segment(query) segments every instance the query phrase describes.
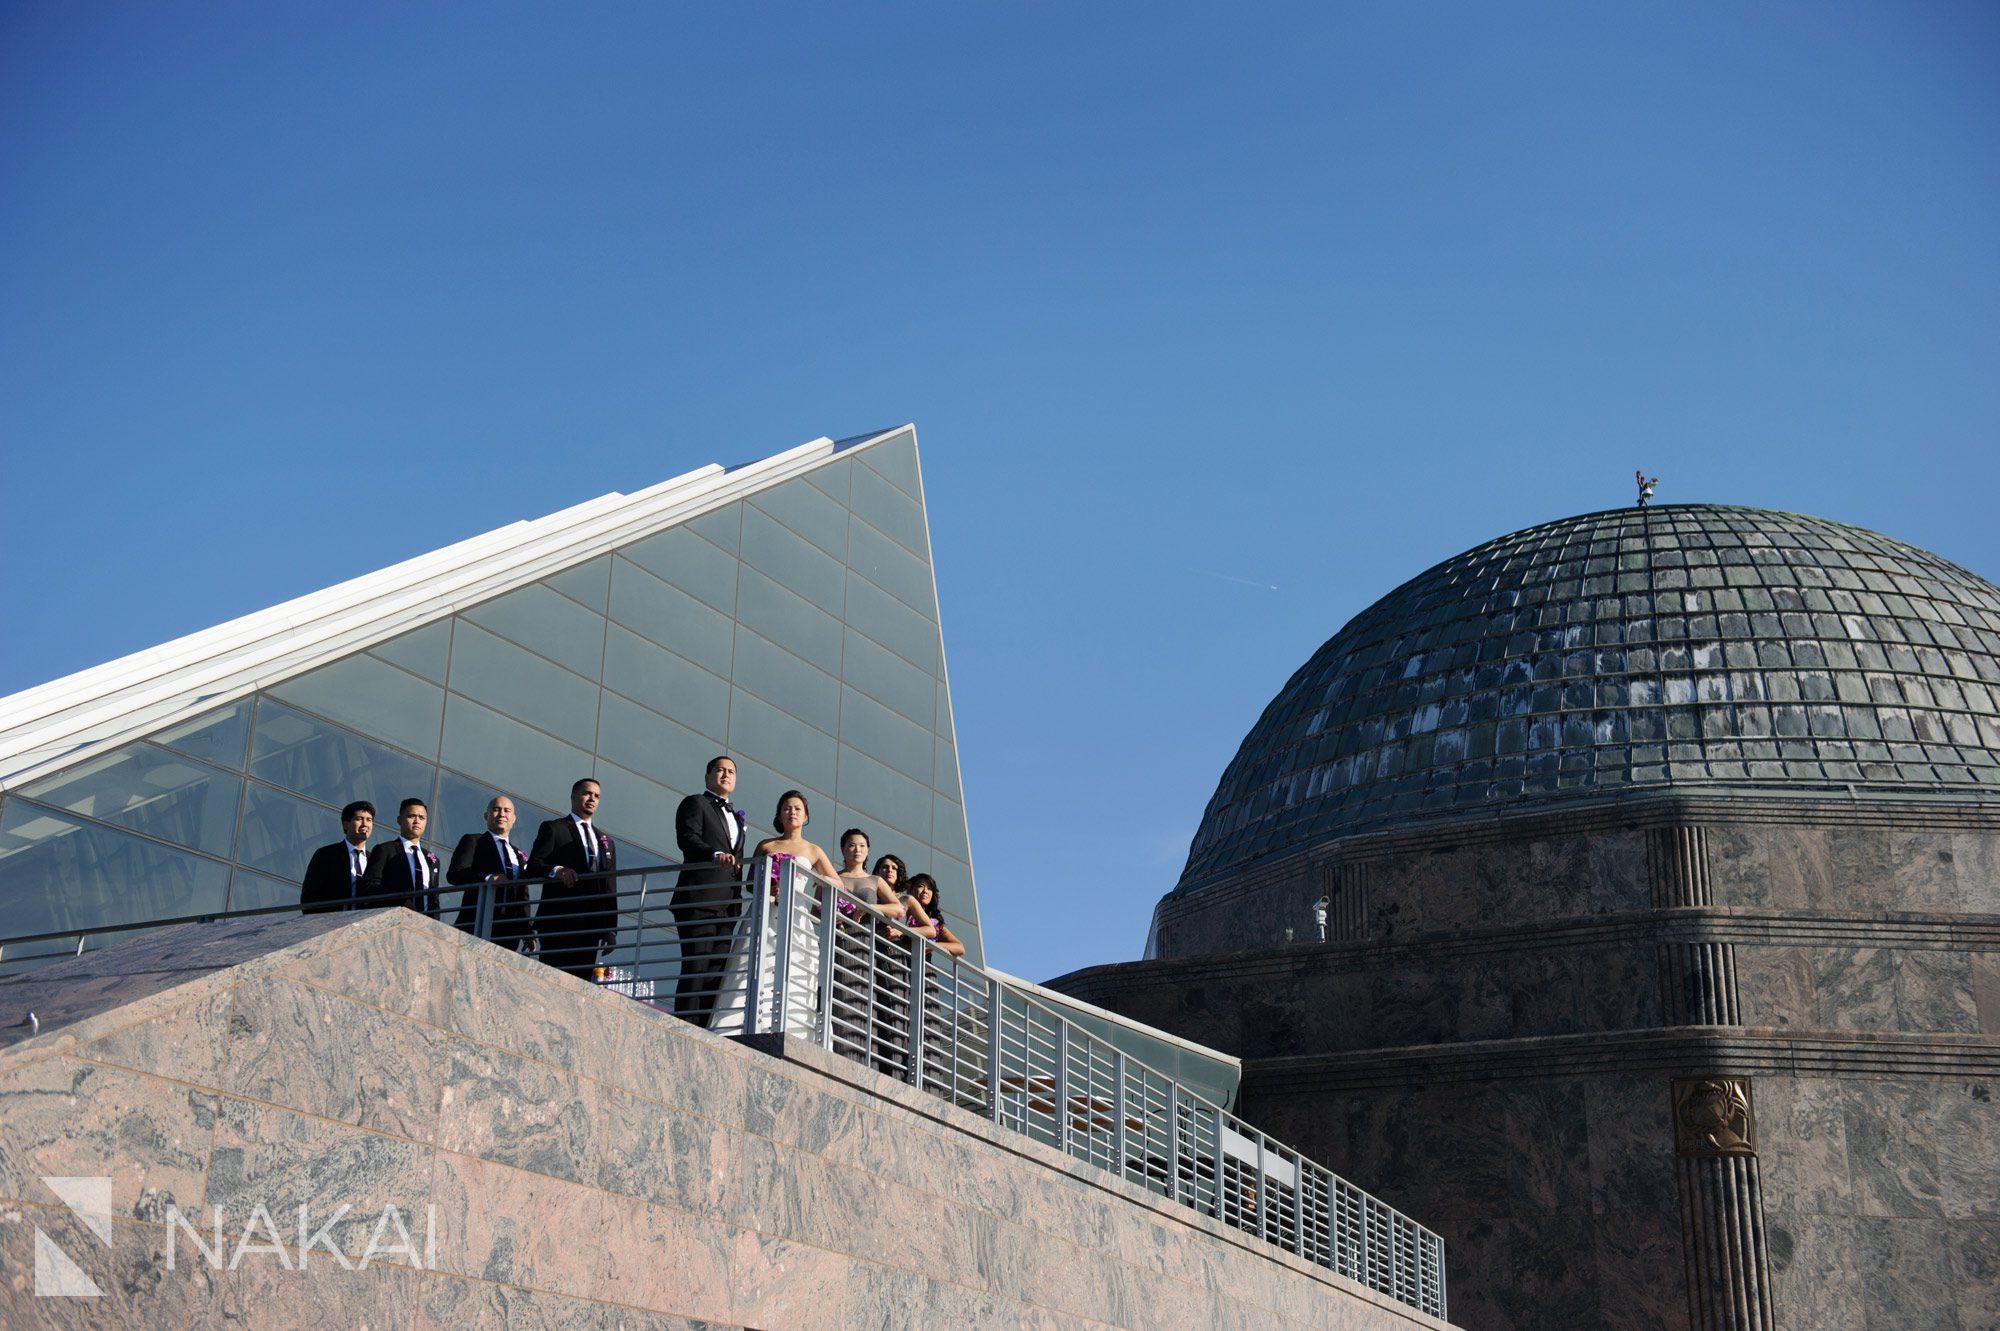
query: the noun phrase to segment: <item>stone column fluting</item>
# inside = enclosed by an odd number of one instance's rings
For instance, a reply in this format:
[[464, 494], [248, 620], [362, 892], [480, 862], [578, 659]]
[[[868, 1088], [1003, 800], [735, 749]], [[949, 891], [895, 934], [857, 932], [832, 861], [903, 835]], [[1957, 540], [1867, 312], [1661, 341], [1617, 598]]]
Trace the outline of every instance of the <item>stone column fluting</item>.
[[1328, 940], [1340, 942], [1364, 940], [1368, 934], [1367, 922], [1369, 866], [1365, 863], [1342, 863], [1327, 867], [1322, 877], [1328, 906], [1327, 932]]
[[1750, 1083], [1746, 1077], [1714, 1076], [1673, 1082], [1674, 1113], [1687, 1297], [1691, 1324], [1700, 1331], [1774, 1331], [1774, 1318]]
[[1652, 903], [1656, 910], [1712, 905], [1713, 901], [1708, 864], [1708, 829], [1698, 824], [1650, 828], [1646, 834], [1648, 868]]

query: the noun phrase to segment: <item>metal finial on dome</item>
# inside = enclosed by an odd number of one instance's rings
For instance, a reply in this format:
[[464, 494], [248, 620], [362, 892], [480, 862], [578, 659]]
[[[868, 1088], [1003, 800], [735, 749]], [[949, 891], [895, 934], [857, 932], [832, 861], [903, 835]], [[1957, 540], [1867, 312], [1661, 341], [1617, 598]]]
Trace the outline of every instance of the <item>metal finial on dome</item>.
[[1659, 478], [1655, 477], [1651, 478], [1646, 477], [1643, 470], [1636, 470], [1635, 477], [1638, 488], [1637, 507], [1644, 508], [1653, 496]]

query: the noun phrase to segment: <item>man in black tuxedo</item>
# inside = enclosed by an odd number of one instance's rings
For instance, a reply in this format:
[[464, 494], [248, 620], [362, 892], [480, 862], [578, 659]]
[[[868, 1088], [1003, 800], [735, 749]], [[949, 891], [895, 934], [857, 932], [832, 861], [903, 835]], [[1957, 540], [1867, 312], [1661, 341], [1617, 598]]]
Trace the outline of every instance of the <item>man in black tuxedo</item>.
[[[494, 795], [484, 811], [485, 832], [465, 834], [456, 845], [445, 880], [451, 885], [470, 888], [463, 895], [455, 926], [470, 933], [475, 927], [480, 890], [493, 895], [489, 938], [498, 945], [522, 952], [533, 951], [533, 931], [528, 890], [519, 880], [525, 875], [527, 857], [507, 839], [516, 816], [513, 803], [506, 795]], [[491, 888], [479, 889], [478, 884], [493, 884]]]
[[361, 897], [402, 894], [403, 900], [389, 899], [368, 903], [370, 907], [401, 905], [439, 919], [440, 913], [440, 889], [442, 885], [437, 856], [420, 843], [428, 815], [427, 804], [414, 797], [401, 801], [397, 822], [399, 837], [376, 846], [370, 854], [368, 867], [360, 888]]
[[542, 943], [541, 958], [546, 964], [590, 980], [601, 948], [609, 945], [616, 929], [617, 909], [613, 880], [604, 876], [616, 871], [616, 850], [611, 838], [598, 832], [591, 821], [602, 800], [601, 786], [595, 779], [583, 778], [572, 784], [570, 816], [541, 823], [528, 859], [528, 876], [555, 879], [544, 886], [534, 925]]
[[728, 961], [740, 905], [738, 888], [746, 831], [743, 813], [728, 803], [738, 775], [732, 758], [720, 755], [709, 762], [705, 775], [706, 790], [681, 801], [676, 814], [676, 840], [684, 864], [671, 903], [681, 947], [681, 975], [676, 988], [675, 1011], [697, 1025], [708, 1027]]
[[344, 839], [317, 849], [310, 858], [301, 887], [302, 913], [316, 913], [344, 910], [356, 895], [367, 870], [368, 854], [367, 842], [372, 832], [375, 813], [373, 804], [365, 800], [348, 803], [340, 812]]

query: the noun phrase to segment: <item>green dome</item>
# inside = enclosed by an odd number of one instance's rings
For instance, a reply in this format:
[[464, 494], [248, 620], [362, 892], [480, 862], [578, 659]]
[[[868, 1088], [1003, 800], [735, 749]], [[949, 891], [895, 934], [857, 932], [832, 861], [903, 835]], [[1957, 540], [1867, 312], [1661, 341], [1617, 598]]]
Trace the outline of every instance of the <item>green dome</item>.
[[1530, 528], [1476, 547], [1418, 575], [1355, 617], [1292, 676], [1247, 735], [1207, 807], [1176, 891], [1195, 888], [1244, 862], [1353, 832], [1380, 830], [1428, 817], [1531, 808], [1631, 792], [1914, 794], [2000, 800], [2000, 588], [1930, 553], [1866, 530], [1800, 515], [1737, 507], [1673, 505], [1588, 514]]

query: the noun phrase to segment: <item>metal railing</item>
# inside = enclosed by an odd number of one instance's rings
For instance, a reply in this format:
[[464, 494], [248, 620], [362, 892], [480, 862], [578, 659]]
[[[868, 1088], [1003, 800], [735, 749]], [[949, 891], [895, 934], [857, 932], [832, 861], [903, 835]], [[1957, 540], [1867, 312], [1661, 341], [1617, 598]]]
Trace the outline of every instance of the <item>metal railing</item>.
[[1442, 1320], [1447, 1314], [1444, 1248], [1437, 1234], [1092, 1034], [989, 972], [956, 958], [793, 860], [754, 862], [734, 982], [723, 987], [732, 998], [741, 987], [746, 1030], [806, 1038], [1259, 1238]]
[[[443, 889], [432, 915], [724, 1035], [781, 1033], [811, 1041], [1432, 1315], [1447, 1317], [1444, 1248], [1438, 1235], [984, 970], [957, 957], [788, 857], [755, 859], [743, 877], [683, 889], [676, 864], [588, 877], [574, 886], [545, 878]], [[65, 959], [109, 939], [173, 925], [294, 914], [297, 904], [42, 934], [0, 941], [0, 972]], [[392, 893], [345, 902], [341, 910], [410, 905], [408, 894]]]

